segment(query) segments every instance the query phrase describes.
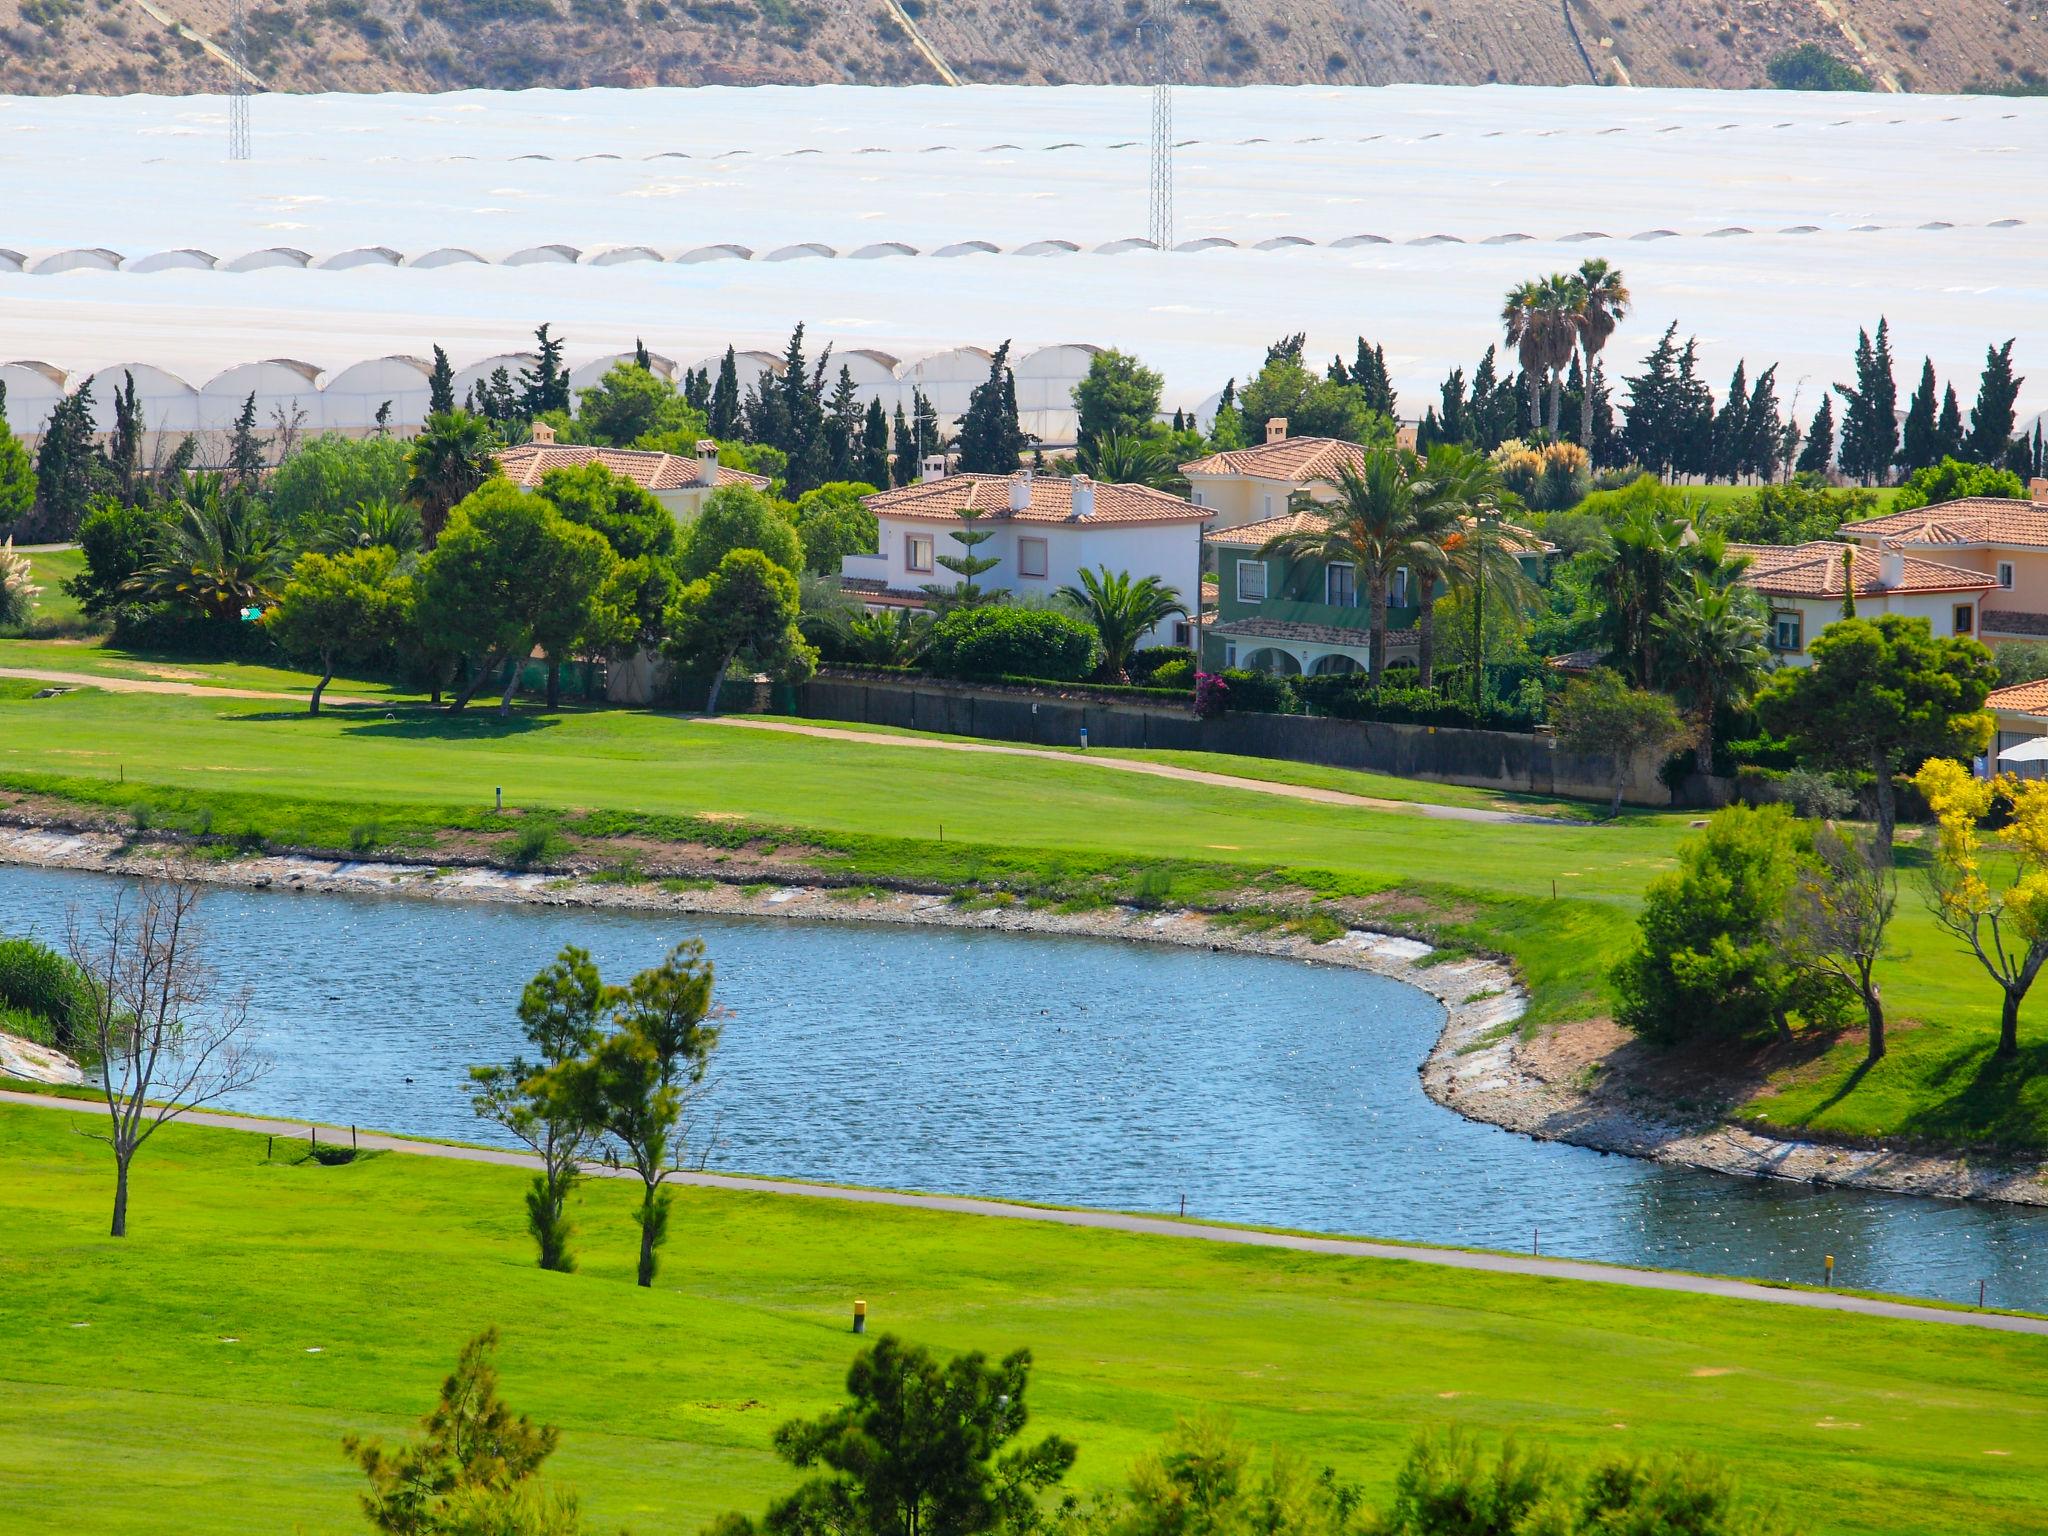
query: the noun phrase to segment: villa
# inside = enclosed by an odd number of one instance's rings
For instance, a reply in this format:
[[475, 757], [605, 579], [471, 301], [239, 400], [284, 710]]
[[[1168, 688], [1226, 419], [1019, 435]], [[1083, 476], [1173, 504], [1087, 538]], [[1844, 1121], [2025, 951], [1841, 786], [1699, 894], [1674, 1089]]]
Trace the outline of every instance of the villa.
[[718, 443], [707, 439], [698, 442], [695, 458], [648, 450], [607, 448], [557, 443], [552, 426], [536, 421], [530, 442], [496, 453], [499, 470], [516, 485], [533, 489], [548, 471], [599, 463], [613, 474], [641, 486], [682, 524], [692, 521], [713, 489], [741, 484], [765, 492], [771, 483], [768, 477], [743, 472], [720, 464]]
[[1877, 549], [1822, 539], [1798, 546], [1730, 544], [1727, 554], [1750, 560], [1740, 580], [1767, 600], [1772, 614], [1766, 643], [1783, 665], [1809, 665], [1812, 640], [1844, 614], [1845, 594], [1853, 588], [1856, 616], [1868, 618], [1890, 613], [1926, 618], [1935, 636], [1979, 635], [1981, 602], [1997, 587], [1994, 579], [1973, 570], [1913, 557], [1890, 545]]
[[1840, 532], [1869, 549], [1900, 549], [1990, 578], [1982, 604], [1978, 637], [1994, 647], [2002, 640], [2048, 638], [2048, 478], [2030, 481], [2028, 500], [1971, 497], [1845, 525]]
[[1318, 500], [1332, 499], [1336, 492], [1322, 481], [1342, 468], [1361, 469], [1367, 452], [1358, 443], [1327, 437], [1288, 437], [1288, 419], [1275, 417], [1266, 424], [1266, 442], [1252, 448], [1219, 452], [1179, 466], [1189, 484], [1191, 504], [1206, 510], [1212, 530], [1227, 530], [1283, 516], [1296, 495], [1305, 493]]
[[[1150, 575], [1191, 601], [1198, 587], [1204, 511], [1175, 496], [1138, 485], [1098, 484], [1086, 476], [1054, 477], [1020, 470], [1010, 475], [944, 473], [943, 461], [934, 457], [920, 482], [863, 498], [879, 524], [879, 554], [843, 557], [842, 580], [846, 589], [871, 607], [923, 606], [928, 586], [950, 586], [963, 579], [939, 563], [943, 557], [970, 554], [949, 536], [970, 526], [962, 511], [976, 512], [973, 525], [994, 535], [973, 548], [972, 557], [998, 562], [974, 581], [989, 591], [1050, 594], [1078, 582], [1079, 571], [1101, 568], [1141, 578]], [[1141, 640], [1144, 645], [1189, 643], [1189, 624], [1173, 619]]]

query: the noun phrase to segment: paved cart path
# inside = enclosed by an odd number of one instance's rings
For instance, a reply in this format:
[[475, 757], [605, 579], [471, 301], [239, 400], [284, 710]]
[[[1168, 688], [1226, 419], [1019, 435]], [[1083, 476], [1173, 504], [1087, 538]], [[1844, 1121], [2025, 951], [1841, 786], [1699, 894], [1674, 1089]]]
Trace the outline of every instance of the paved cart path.
[[[891, 1206], [1152, 1236], [1434, 1265], [1472, 1271], [1582, 1281], [2014, 1333], [2048, 1335], [2048, 1318], [1961, 1311], [1834, 1293], [1780, 1289], [1746, 1281], [1532, 1256], [1417, 1247], [1352, 1238], [1260, 1231], [1114, 1212], [1033, 1207], [996, 1200], [848, 1187], [708, 1173], [682, 1173], [671, 1182], [691, 1187]], [[364, 1149], [528, 1169], [540, 1166], [537, 1157], [512, 1151], [442, 1144], [359, 1130], [354, 1143]], [[306, 1123], [200, 1110], [179, 1117], [183, 1122], [225, 1129], [298, 1138], [310, 1134]], [[0, 1090], [0, 1103], [104, 1116], [105, 1104]], [[587, 1164], [591, 1176], [631, 1178], [632, 1171]]]
[[1491, 809], [1378, 798], [1310, 786], [1241, 777], [1161, 763], [1082, 752], [1068, 752], [976, 741], [961, 741], [793, 723], [738, 716], [692, 717], [692, 723], [790, 734], [884, 746], [1030, 758], [1169, 779], [1321, 803], [1408, 813], [1433, 818], [1472, 822], [1553, 825], [1581, 825], [1558, 818]]
[[[207, 685], [192, 682], [66, 671], [46, 668], [0, 667], [0, 677], [42, 682], [61, 687], [96, 688], [111, 692], [286, 701], [306, 705], [310, 690], [293, 692]], [[323, 707], [362, 704], [366, 701], [331, 692], [322, 695]]]

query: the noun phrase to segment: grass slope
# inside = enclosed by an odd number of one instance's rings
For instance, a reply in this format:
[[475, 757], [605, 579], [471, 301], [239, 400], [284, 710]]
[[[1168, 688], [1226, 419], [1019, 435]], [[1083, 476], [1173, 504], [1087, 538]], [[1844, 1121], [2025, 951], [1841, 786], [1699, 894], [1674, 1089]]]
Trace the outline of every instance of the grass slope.
[[768, 1450], [775, 1425], [833, 1401], [851, 1353], [850, 1300], [868, 1299], [876, 1325], [947, 1350], [1033, 1348], [1035, 1422], [1079, 1440], [1081, 1484], [1106, 1484], [1179, 1412], [1221, 1408], [1253, 1439], [1282, 1443], [1384, 1491], [1407, 1440], [1423, 1424], [1458, 1421], [1492, 1436], [1518, 1430], [1577, 1452], [1693, 1449], [1726, 1461], [1814, 1533], [2035, 1531], [2048, 1486], [2048, 1341], [1719, 1300], [776, 1197], [690, 1191], [680, 1198], [658, 1288], [633, 1288], [630, 1189], [596, 1181], [580, 1193], [581, 1272], [554, 1276], [531, 1267], [518, 1171], [382, 1155], [340, 1168], [266, 1160], [263, 1138], [174, 1125], [142, 1154], [130, 1239], [103, 1237], [111, 1169], [67, 1114], [0, 1105], [0, 1521], [11, 1534], [95, 1533], [356, 1531], [355, 1476], [337, 1449], [344, 1432], [404, 1432], [471, 1331], [499, 1324], [510, 1401], [564, 1428], [558, 1472], [581, 1490], [594, 1529], [687, 1533], [724, 1508], [752, 1509], [792, 1479]]
[[[1462, 824], [1116, 773], [1076, 763], [734, 730], [632, 711], [445, 715], [407, 708], [336, 711], [316, 719], [281, 703], [81, 691], [42, 701], [0, 688], [0, 784], [85, 801], [153, 825], [276, 844], [428, 850], [446, 828], [505, 846], [528, 817], [601, 848], [606, 837], [801, 847], [808, 862], [860, 876], [994, 884], [1046, 898], [1200, 902], [1260, 889], [1278, 906], [1325, 898], [1514, 956], [1534, 992], [1537, 1022], [1604, 1012], [1606, 968], [1630, 941], [1643, 886], [1666, 867], [1693, 817], [1637, 812], [1609, 825]], [[1866, 1075], [1855, 1036], [1774, 1081], [1751, 1111], [1770, 1124], [1842, 1134], [2038, 1149], [2048, 1145], [2048, 1047], [2034, 1026], [2038, 1001], [2023, 1016], [2023, 1056], [2010, 1066], [1994, 1061], [1995, 996], [1979, 969], [1930, 920], [1908, 849], [1907, 881], [1881, 982], [1898, 1029], [1890, 1056]], [[1318, 769], [1315, 781], [1380, 794], [1386, 779]], [[16, 648], [70, 658], [80, 647], [0, 647], [0, 666]], [[496, 787], [519, 819], [490, 814]], [[264, 669], [283, 683], [304, 685], [304, 675]]]

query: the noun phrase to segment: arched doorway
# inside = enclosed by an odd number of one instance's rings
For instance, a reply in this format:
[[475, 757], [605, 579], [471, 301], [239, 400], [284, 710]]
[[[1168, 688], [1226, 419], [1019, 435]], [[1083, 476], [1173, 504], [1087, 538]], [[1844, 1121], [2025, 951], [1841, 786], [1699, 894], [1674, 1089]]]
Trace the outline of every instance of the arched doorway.
[[1349, 675], [1361, 672], [1365, 668], [1354, 658], [1344, 653], [1331, 653], [1318, 658], [1312, 664], [1309, 670], [1312, 676], [1334, 676]]
[[1300, 675], [1302, 670], [1299, 660], [1291, 653], [1281, 649], [1268, 647], [1253, 652], [1244, 659], [1243, 666], [1248, 670], [1291, 676]]

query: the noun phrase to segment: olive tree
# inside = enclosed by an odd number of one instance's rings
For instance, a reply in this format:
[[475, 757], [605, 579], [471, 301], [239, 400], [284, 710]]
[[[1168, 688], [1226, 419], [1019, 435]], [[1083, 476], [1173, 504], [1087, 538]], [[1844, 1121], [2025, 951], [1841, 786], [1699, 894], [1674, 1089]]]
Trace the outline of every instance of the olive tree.
[[793, 682], [808, 678], [816, 665], [816, 651], [803, 638], [798, 626], [800, 606], [798, 578], [756, 549], [738, 548], [728, 551], [709, 576], [689, 583], [678, 595], [670, 617], [670, 655], [679, 662], [710, 674], [705, 713], [715, 715], [723, 678], [735, 663], [744, 659], [756, 668]]
[[1889, 861], [1868, 835], [1829, 826], [1815, 828], [1812, 859], [1804, 862], [1786, 904], [1780, 930], [1795, 965], [1841, 983], [1861, 1000], [1866, 1020], [1867, 1060], [1874, 1063], [1886, 1053], [1886, 1028], [1881, 992], [1873, 975], [1898, 898], [1897, 876]]
[[341, 662], [369, 657], [396, 638], [407, 614], [410, 584], [396, 573], [397, 556], [389, 547], [370, 547], [335, 556], [314, 552], [300, 556], [273, 609], [265, 615], [264, 624], [287, 655], [312, 658], [322, 672], [309, 697], [309, 714], [319, 714], [323, 694]]
[[1666, 748], [1682, 735], [1682, 723], [1673, 702], [1663, 695], [1631, 688], [1619, 674], [1604, 667], [1588, 678], [1569, 683], [1551, 713], [1558, 746], [1576, 754], [1607, 758], [1612, 765], [1613, 791], [1609, 817], [1618, 817], [1636, 758], [1642, 751]]

